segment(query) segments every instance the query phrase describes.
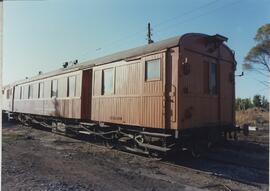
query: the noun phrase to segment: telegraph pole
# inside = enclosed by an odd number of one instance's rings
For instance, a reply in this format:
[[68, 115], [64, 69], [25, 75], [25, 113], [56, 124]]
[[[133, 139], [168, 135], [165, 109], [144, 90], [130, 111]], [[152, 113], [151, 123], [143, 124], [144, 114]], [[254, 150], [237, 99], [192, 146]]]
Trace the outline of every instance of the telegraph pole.
[[[2, 55], [3, 56], [2, 52], [3, 44], [2, 45], [3, 41], [3, 0], [0, 0], [0, 100], [2, 100], [2, 73], [3, 75], [2, 68], [3, 59]], [[0, 119], [0, 132], [2, 136], [2, 105], [0, 102], [0, 112], [1, 110]], [[2, 144], [0, 144], [0, 151], [2, 154]], [[2, 156], [1, 154], [0, 159], [2, 162]], [[2, 187], [2, 183], [0, 183], [0, 187]]]
[[151, 30], [152, 32], [151, 26], [149, 21], [148, 24], [148, 30], [147, 34], [148, 44], [150, 44], [154, 42], [151, 38], [153, 34], [152, 34]]

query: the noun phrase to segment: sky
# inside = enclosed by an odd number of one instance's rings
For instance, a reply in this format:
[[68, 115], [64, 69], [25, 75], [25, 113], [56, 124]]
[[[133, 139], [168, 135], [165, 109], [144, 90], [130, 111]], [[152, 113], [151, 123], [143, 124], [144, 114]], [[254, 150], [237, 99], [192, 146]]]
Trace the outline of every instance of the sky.
[[[205, 33], [211, 35], [220, 34], [229, 38], [227, 45], [235, 51], [236, 59], [238, 64], [236, 74], [241, 74], [244, 57], [255, 44], [253, 39], [259, 27], [270, 22], [270, 5], [269, 0], [169, 0], [109, 0], [14, 0], [4, 1], [3, 11], [3, 85], [7, 84], [18, 80], [37, 75], [39, 71], [46, 72], [61, 68], [64, 62], [75, 60], [82, 62], [123, 50], [147, 44], [146, 35], [147, 23], [150, 22], [153, 29], [153, 40], [157, 41], [191, 32]], [[252, 97], [255, 93], [269, 97], [269, 89], [258, 81], [269, 80], [258, 74], [246, 71], [244, 77], [236, 77], [236, 97]]]

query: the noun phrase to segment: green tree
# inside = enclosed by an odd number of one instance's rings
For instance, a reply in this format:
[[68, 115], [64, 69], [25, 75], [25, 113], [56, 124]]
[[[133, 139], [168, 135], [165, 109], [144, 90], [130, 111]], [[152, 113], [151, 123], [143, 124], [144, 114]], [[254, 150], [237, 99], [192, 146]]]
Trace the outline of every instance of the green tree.
[[253, 107], [253, 105], [251, 99], [247, 98], [242, 99], [240, 98], [236, 98], [235, 103], [235, 109], [238, 110], [245, 110]]
[[[250, 50], [247, 54], [244, 60], [244, 65], [243, 63], [244, 70], [253, 71], [255, 71], [269, 78], [270, 74], [270, 24], [266, 24], [262, 26], [257, 30], [257, 33], [254, 39], [256, 43], [256, 45], [252, 48]], [[269, 83], [267, 79], [266, 81], [262, 81], [262, 83], [269, 85]]]
[[235, 109], [238, 110], [236, 111], [241, 110], [241, 105], [242, 99], [240, 98], [236, 98], [235, 103]]
[[253, 105], [250, 98], [246, 98], [242, 100], [242, 108], [245, 110], [253, 107]]
[[262, 101], [261, 105], [262, 103], [262, 108], [263, 108], [269, 111], [269, 103], [267, 99], [266, 100], [265, 96], [263, 96], [262, 99], [261, 103]]
[[253, 99], [253, 103], [255, 107], [262, 107], [262, 99], [260, 95], [254, 95]]

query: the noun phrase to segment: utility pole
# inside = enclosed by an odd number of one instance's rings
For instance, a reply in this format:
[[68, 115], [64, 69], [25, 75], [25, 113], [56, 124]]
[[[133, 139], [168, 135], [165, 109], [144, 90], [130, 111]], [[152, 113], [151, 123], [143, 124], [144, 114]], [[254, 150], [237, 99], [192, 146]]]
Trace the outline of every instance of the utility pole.
[[[3, 44], [2, 45], [3, 41], [3, 1], [1, 0], [0, 3], [0, 100], [2, 100], [2, 73], [3, 75], [2, 70], [3, 56], [2, 52]], [[0, 120], [0, 124], [1, 122], [0, 128], [1, 126], [0, 130], [1, 136], [2, 134], [2, 115], [1, 113]], [[2, 111], [2, 105], [0, 102], [0, 111]], [[2, 148], [1, 146], [0, 151], [2, 154]], [[2, 155], [0, 158], [1, 162], [2, 160]], [[3, 183], [0, 183], [0, 187], [2, 184]]]
[[152, 31], [151, 26], [149, 21], [148, 24], [148, 30], [147, 34], [148, 44], [150, 44], [154, 42], [151, 38], [152, 34], [153, 35], [151, 31]]

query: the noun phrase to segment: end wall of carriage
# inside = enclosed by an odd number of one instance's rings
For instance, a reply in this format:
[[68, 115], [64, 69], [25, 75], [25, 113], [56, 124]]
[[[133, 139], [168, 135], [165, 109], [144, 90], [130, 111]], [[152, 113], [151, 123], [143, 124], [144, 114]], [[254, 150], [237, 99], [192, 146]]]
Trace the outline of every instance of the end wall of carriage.
[[13, 87], [9, 85], [2, 88], [2, 97], [1, 102], [2, 106], [2, 110], [7, 111], [5, 112], [12, 111], [13, 101]]
[[[182, 39], [182, 44], [180, 52], [182, 68], [179, 81], [181, 85], [180, 92], [180, 101], [179, 105], [180, 109], [180, 128], [184, 129], [194, 127], [208, 127], [215, 126], [232, 125], [235, 123], [234, 114], [234, 101], [235, 97], [234, 88], [234, 81], [235, 61], [233, 53], [226, 45], [222, 44], [218, 45], [218, 42], [207, 39], [204, 35], [198, 36], [194, 35]], [[211, 91], [211, 76], [214, 72], [214, 80], [216, 84], [215, 89]], [[188, 68], [186, 73], [182, 70]]]

